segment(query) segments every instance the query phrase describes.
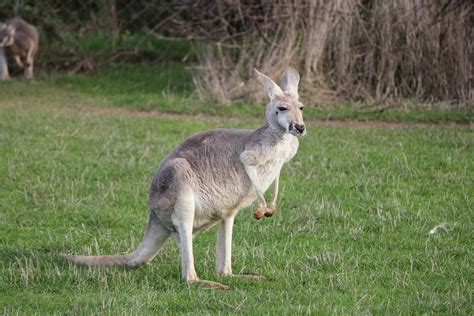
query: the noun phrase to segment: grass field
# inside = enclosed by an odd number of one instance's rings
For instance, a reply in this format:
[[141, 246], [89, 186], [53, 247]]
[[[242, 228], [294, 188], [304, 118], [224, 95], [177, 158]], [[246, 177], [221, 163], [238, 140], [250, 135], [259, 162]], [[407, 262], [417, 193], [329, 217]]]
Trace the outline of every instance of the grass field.
[[[138, 269], [77, 267], [56, 256], [61, 252], [100, 254], [125, 252], [137, 246], [141, 239], [147, 219], [147, 196], [152, 177], [162, 159], [177, 144], [195, 132], [216, 127], [256, 128], [262, 119], [230, 120], [223, 116], [202, 119], [189, 116], [136, 113], [109, 114], [92, 110], [94, 106], [135, 106], [146, 99], [135, 100], [132, 96], [142, 94], [133, 89], [121, 93], [107, 80], [95, 92], [81, 76], [24, 82], [0, 83], [0, 282], [0, 306], [3, 313], [78, 314], [210, 313], [285, 314], [324, 313], [385, 313], [418, 314], [422, 313], [473, 314], [473, 261], [474, 133], [470, 127], [421, 127], [399, 128], [355, 127], [310, 125], [295, 159], [283, 169], [278, 212], [274, 217], [257, 221], [252, 218], [253, 208], [243, 210], [237, 218], [234, 230], [233, 268], [235, 273], [260, 273], [268, 278], [263, 282], [214, 276], [215, 228], [199, 235], [194, 241], [196, 268], [200, 277], [231, 285], [232, 291], [212, 290], [180, 282], [179, 250], [175, 242], [170, 240], [152, 264]], [[168, 93], [149, 97], [150, 104], [171, 102], [187, 90], [171, 85]]]

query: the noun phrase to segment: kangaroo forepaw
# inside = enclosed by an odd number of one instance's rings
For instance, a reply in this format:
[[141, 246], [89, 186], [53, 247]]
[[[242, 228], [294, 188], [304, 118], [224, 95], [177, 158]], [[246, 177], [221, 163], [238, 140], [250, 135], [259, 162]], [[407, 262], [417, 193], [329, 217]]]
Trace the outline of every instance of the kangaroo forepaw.
[[259, 220], [265, 215], [266, 209], [267, 208], [262, 208], [260, 207], [256, 209], [254, 214], [254, 218], [258, 220]]
[[272, 217], [274, 214], [276, 210], [276, 207], [269, 207], [271, 208], [267, 208], [265, 211], [264, 215], [267, 217]]

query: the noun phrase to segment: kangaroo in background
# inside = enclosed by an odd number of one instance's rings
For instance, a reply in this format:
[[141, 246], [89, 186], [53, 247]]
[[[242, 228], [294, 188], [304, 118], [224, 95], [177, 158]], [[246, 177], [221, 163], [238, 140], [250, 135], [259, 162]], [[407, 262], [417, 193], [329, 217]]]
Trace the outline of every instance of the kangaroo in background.
[[[24, 76], [29, 79], [33, 78], [33, 66], [34, 58], [38, 50], [39, 40], [39, 36], [36, 28], [19, 17], [17, 17], [0, 24], [0, 72], [4, 80], [9, 79], [8, 66], [6, 60], [6, 53], [10, 54], [20, 68], [24, 69]], [[25, 63], [21, 62], [24, 58]]]
[[[303, 105], [298, 99], [298, 85], [300, 77], [297, 71], [290, 67], [284, 75], [282, 89], [267, 76], [255, 70], [255, 74], [266, 90], [270, 99], [266, 109], [266, 124], [255, 130], [231, 129], [216, 129], [195, 134], [179, 145], [163, 160], [152, 182], [149, 197], [149, 213], [148, 226], [143, 240], [133, 253], [105, 256], [64, 256], [74, 262], [91, 266], [124, 266], [135, 267], [151, 261], [168, 238], [172, 236], [179, 240], [182, 263], [182, 278], [189, 282], [199, 282], [215, 288], [227, 289], [228, 287], [219, 283], [198, 279], [194, 266], [192, 241], [194, 234], [217, 224], [216, 269], [218, 274], [232, 276], [231, 259], [232, 233], [234, 219], [239, 210], [248, 206], [257, 198], [258, 204], [254, 217], [258, 219], [275, 214], [280, 171], [283, 165], [295, 156], [299, 145], [298, 137], [306, 133], [303, 117]], [[273, 194], [270, 204], [267, 204], [263, 194], [273, 182]]]

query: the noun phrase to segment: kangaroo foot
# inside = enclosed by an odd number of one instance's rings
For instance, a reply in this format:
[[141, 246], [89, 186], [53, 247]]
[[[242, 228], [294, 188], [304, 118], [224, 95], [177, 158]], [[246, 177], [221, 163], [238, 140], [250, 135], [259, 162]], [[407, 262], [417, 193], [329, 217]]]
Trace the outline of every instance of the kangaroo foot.
[[266, 279], [264, 276], [255, 274], [232, 274], [231, 277], [235, 278], [248, 279], [258, 281], [262, 281]]
[[264, 215], [267, 217], [269, 217], [273, 216], [276, 210], [276, 207], [271, 207], [266, 209]]
[[202, 285], [206, 287], [215, 289], [224, 290], [230, 290], [230, 287], [228, 286], [217, 282], [205, 280], [191, 280], [193, 281], [188, 281], [189, 283], [194, 284]]

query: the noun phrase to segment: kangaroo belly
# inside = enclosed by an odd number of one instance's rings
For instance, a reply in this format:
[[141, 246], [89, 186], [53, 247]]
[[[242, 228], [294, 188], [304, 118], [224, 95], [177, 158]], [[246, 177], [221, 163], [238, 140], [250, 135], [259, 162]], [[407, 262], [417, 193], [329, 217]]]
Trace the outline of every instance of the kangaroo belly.
[[212, 184], [208, 183], [204, 186], [199, 186], [195, 192], [195, 197], [196, 213], [210, 218], [217, 217], [220, 219], [227, 217], [229, 213], [250, 205], [256, 197], [253, 189], [249, 180], [245, 179], [226, 179], [226, 181], [217, 181]]
[[[194, 230], [197, 231], [211, 227], [220, 220], [231, 215], [235, 215], [238, 211], [251, 205], [256, 199], [255, 191], [246, 175], [237, 181], [228, 182], [226, 181], [217, 181], [211, 185], [207, 185], [199, 190], [195, 194], [195, 211]], [[281, 160], [275, 159], [259, 167], [258, 172], [259, 176], [259, 180], [266, 191], [273, 182], [278, 174], [283, 163]]]

